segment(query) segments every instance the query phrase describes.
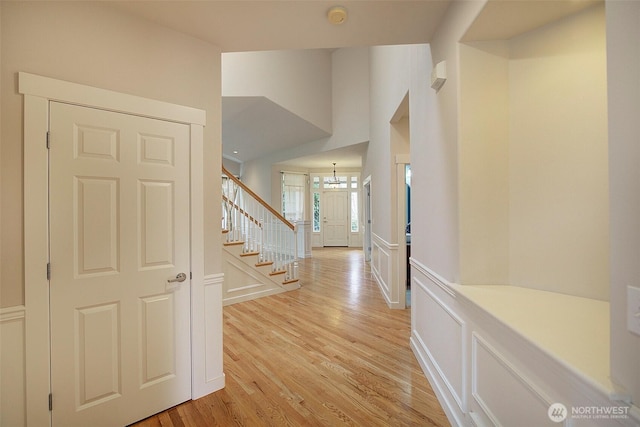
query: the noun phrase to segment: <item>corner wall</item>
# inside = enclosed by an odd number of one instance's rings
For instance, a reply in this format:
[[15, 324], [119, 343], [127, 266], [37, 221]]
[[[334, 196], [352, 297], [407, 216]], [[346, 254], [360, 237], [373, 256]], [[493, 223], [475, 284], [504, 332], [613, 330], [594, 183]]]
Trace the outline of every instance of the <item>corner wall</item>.
[[607, 86], [604, 5], [599, 5], [509, 40], [509, 221], [510, 283], [514, 285], [608, 301], [609, 297], [609, 237], [607, 113]]
[[324, 49], [310, 49], [306, 50], [292, 50], [257, 52], [236, 52], [223, 54], [222, 61], [222, 92], [224, 97], [265, 96], [275, 103], [299, 116], [328, 133], [332, 133], [331, 107], [332, 103], [331, 94], [332, 83], [331, 78], [331, 51]]
[[398, 45], [396, 46], [376, 46], [370, 48], [370, 140], [362, 175], [364, 180], [370, 176], [371, 226], [371, 266], [372, 272], [389, 307], [400, 309], [405, 308], [406, 273], [405, 233], [400, 236], [398, 222], [398, 174], [395, 156], [408, 154], [410, 138], [413, 145], [413, 136], [410, 132], [410, 125], [404, 118], [408, 109], [407, 95], [410, 87], [411, 56], [413, 45]]
[[275, 152], [264, 158], [249, 161], [244, 163], [242, 169], [242, 179], [249, 186], [261, 197], [267, 201], [277, 199], [279, 191], [274, 193], [275, 184], [272, 183], [279, 178], [279, 168], [273, 169], [272, 165], [278, 163], [323, 152], [369, 141], [369, 48], [343, 48], [333, 51], [331, 58], [330, 79], [332, 83], [331, 89], [333, 133], [330, 137]]
[[459, 141], [460, 207], [460, 283], [465, 285], [488, 284], [507, 284], [608, 301], [608, 204], [606, 74], [604, 9], [601, 4], [506, 41], [460, 43], [460, 137]]
[[640, 51], [637, 44], [640, 39], [640, 3], [607, 0], [606, 4], [609, 129], [609, 151], [611, 263], [611, 375], [613, 380], [631, 394], [636, 406], [640, 406], [640, 337], [627, 331], [626, 319], [627, 311], [627, 286], [640, 286], [640, 264], [637, 259], [640, 252], [640, 145], [640, 86], [638, 78], [640, 74]]
[[460, 90], [463, 95], [460, 107], [460, 139], [459, 143], [460, 195], [460, 283], [467, 285], [484, 284], [509, 284], [509, 279], [509, 77], [509, 47], [507, 42], [499, 41], [460, 44]]
[[[460, 282], [459, 177], [458, 139], [459, 87], [462, 78], [459, 74], [459, 55], [458, 42], [483, 7], [486, 1], [468, 2], [454, 2], [450, 5], [430, 45], [426, 46], [414, 46], [411, 62], [410, 114], [412, 180], [412, 257], [425, 266], [448, 281], [456, 283]], [[438, 93], [430, 88], [430, 77], [433, 66], [442, 60], [446, 61], [447, 80]], [[414, 316], [426, 319], [427, 313], [415, 312]], [[423, 221], [416, 220], [424, 217]]]
[[[420, 363], [452, 425], [468, 425], [465, 414], [468, 409], [467, 357], [466, 340], [468, 332], [464, 319], [448, 308], [444, 302], [450, 295], [444, 283], [459, 282], [461, 273], [459, 202], [460, 183], [465, 177], [459, 178], [459, 86], [465, 82], [459, 74], [459, 41], [486, 2], [454, 2], [450, 4], [430, 45], [412, 46], [409, 101], [411, 146], [412, 188], [411, 313], [411, 344], [415, 355]], [[431, 69], [441, 61], [446, 61], [447, 80], [437, 94], [430, 86]]]
[[410, 51], [410, 46], [379, 46], [370, 48], [370, 140], [367, 153], [367, 161], [363, 169], [363, 178], [371, 175], [372, 233], [387, 245], [398, 245], [395, 221], [396, 213], [395, 203], [396, 198], [395, 155], [400, 153], [394, 152], [391, 137], [392, 128], [391, 121], [409, 89]]

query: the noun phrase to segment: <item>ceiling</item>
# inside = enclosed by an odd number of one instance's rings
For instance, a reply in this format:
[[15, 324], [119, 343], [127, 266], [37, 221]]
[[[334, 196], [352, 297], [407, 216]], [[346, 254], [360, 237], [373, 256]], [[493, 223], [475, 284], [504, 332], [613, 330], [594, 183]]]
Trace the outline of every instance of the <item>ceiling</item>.
[[[420, 0], [416, 1], [396, 0], [356, 0], [338, 1], [316, 0], [254, 1], [242, 0], [224, 1], [216, 0], [194, 1], [179, 0], [175, 1], [140, 1], [113, 1], [114, 6], [133, 14], [207, 41], [221, 48], [223, 52], [344, 47], [418, 43], [427, 42], [435, 30], [449, 4], [449, 0]], [[349, 14], [346, 22], [340, 25], [332, 25], [327, 18], [329, 8], [336, 5], [344, 6]]]
[[462, 41], [508, 40], [519, 35], [538, 28], [557, 20], [603, 2], [603, 0], [573, 0], [555, 1], [551, 0], [525, 1], [489, 0], [464, 36]]
[[[394, 0], [366, 0], [330, 1], [325, 0], [251, 1], [240, 0], [230, 1], [207, 0], [203, 1], [179, 1], [115, 1], [113, 6], [127, 12], [207, 41], [227, 52], [322, 48], [334, 49], [342, 47], [421, 43], [428, 42], [445, 12], [450, 0], [420, 0], [416, 1]], [[280, 150], [331, 136], [320, 129], [263, 97], [224, 98], [222, 102], [223, 156], [242, 162], [265, 156], [269, 152]], [[294, 162], [302, 167], [315, 168], [332, 166], [333, 161], [339, 162], [339, 167], [360, 167], [366, 146], [359, 145], [299, 159]], [[327, 21], [328, 8], [336, 5], [346, 7], [348, 14], [347, 21], [340, 25], [332, 25]]]
[[367, 150], [368, 142], [364, 142], [337, 149], [330, 150], [307, 156], [295, 158], [287, 161], [277, 163], [283, 166], [290, 165], [308, 169], [328, 169], [333, 168], [333, 162], [336, 162], [336, 166], [337, 170], [344, 169], [362, 168], [362, 159]]
[[[420, 43], [428, 43], [437, 28], [451, 0], [372, 0], [329, 1], [325, 0], [289, 0], [281, 1], [259, 0], [146, 1], [142, 0], [120, 1], [111, 2], [115, 7], [132, 14], [204, 40], [217, 46], [224, 52], [322, 48], [335, 49], [341, 47]], [[241, 162], [265, 156], [269, 153], [328, 137], [327, 133], [263, 97], [226, 98], [222, 99], [223, 155]], [[603, 0], [489, 0], [462, 40], [504, 40], [534, 29], [590, 6]], [[367, 143], [300, 158], [283, 163], [310, 168], [332, 167], [331, 162], [339, 162], [338, 167], [360, 167]], [[340, 25], [331, 25], [327, 19], [327, 11], [334, 5], [344, 6], [348, 12], [347, 21]]]

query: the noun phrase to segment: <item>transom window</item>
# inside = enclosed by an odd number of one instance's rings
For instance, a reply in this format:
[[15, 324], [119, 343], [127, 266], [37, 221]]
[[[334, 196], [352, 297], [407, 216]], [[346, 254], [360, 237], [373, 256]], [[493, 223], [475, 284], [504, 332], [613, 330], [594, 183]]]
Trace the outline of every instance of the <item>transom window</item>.
[[347, 176], [337, 176], [335, 182], [333, 176], [326, 176], [323, 180], [323, 187], [326, 189], [344, 189], [348, 188], [347, 183]]

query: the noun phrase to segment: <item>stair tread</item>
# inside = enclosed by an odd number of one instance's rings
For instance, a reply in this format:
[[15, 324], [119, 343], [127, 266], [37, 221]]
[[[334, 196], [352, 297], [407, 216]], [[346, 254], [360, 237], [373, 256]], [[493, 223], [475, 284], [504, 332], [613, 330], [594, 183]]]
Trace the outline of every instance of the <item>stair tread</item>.
[[286, 272], [286, 270], [279, 270], [277, 271], [273, 271], [268, 274], [271, 276], [283, 274], [287, 273]]
[[244, 241], [232, 241], [230, 242], [224, 242], [223, 245], [226, 246], [243, 245], [244, 243]]
[[242, 257], [255, 256], [260, 255], [260, 252], [256, 251], [252, 252], [246, 252], [239, 255]]
[[273, 261], [262, 261], [264, 262], [259, 262], [255, 264], [256, 267], [263, 266], [272, 265], [273, 263]]
[[298, 279], [288, 279], [290, 280], [286, 280], [281, 283], [284, 285], [285, 285], [297, 282], [300, 280]]

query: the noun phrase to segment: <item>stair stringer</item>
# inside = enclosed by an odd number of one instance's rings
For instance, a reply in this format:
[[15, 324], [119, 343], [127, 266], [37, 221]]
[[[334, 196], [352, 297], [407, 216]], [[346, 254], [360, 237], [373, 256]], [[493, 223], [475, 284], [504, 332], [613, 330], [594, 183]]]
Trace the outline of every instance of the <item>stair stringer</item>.
[[223, 257], [223, 269], [225, 280], [223, 284], [223, 305], [228, 305], [240, 302], [247, 301], [300, 288], [299, 282], [283, 285], [281, 282], [283, 275], [269, 276], [271, 269], [271, 265], [255, 266], [257, 256], [240, 257], [238, 247], [230, 246], [225, 246], [222, 251]]

